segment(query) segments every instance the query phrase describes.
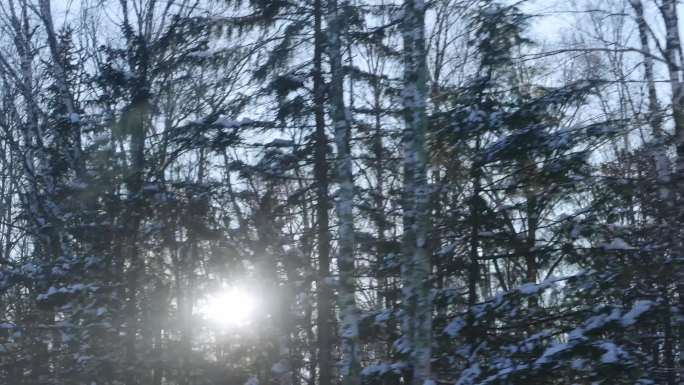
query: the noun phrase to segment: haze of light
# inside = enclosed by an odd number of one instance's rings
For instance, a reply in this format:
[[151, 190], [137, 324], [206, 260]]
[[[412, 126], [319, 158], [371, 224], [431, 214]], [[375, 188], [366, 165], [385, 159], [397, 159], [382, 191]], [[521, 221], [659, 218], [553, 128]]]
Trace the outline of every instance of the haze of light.
[[243, 288], [237, 287], [230, 287], [216, 293], [208, 298], [200, 307], [199, 311], [204, 317], [213, 323], [225, 327], [238, 327], [248, 325], [252, 319], [257, 306], [257, 300], [250, 292]]

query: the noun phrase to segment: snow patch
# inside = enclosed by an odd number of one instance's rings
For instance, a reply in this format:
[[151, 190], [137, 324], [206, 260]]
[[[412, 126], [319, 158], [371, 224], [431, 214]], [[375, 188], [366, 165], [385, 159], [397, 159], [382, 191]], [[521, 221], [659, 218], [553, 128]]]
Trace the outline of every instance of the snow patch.
[[448, 325], [447, 326], [443, 331], [451, 337], [455, 337], [459, 335], [461, 330], [466, 326], [466, 322], [461, 318], [457, 318]]
[[622, 316], [621, 323], [624, 326], [630, 326], [634, 324], [641, 315], [649, 310], [653, 306], [653, 302], [648, 300], [637, 300], [634, 304], [631, 310]]
[[604, 250], [633, 250], [634, 248], [621, 238], [615, 238], [610, 242], [602, 245], [602, 246]]

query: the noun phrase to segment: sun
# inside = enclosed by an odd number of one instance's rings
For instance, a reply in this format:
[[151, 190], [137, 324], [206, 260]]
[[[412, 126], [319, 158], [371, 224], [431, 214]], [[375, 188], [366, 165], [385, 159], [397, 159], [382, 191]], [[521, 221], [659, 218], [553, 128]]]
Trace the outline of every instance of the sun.
[[232, 287], [224, 289], [210, 296], [201, 304], [199, 310], [202, 315], [211, 322], [219, 326], [228, 327], [238, 327], [248, 325], [253, 318], [257, 305], [257, 300], [249, 291], [244, 288], [236, 287]]

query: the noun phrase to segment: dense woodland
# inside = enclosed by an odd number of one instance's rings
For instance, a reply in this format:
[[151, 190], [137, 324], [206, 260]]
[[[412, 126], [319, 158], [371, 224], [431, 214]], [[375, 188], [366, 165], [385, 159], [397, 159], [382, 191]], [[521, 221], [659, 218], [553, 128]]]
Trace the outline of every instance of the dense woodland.
[[[684, 55], [680, 20], [684, 7], [678, 0], [527, 1], [489, 0], [0, 0], [0, 383], [11, 385], [285, 385], [684, 384]], [[255, 307], [241, 323], [227, 326], [211, 320], [206, 311], [238, 312], [234, 303], [206, 303], [214, 294], [235, 286], [250, 294]]]

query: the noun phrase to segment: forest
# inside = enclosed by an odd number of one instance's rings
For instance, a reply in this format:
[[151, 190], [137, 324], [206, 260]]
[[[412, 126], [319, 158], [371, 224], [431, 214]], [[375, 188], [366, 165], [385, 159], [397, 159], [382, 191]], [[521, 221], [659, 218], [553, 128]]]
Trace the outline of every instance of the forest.
[[675, 0], [0, 0], [0, 385], [684, 385], [684, 94], [683, 3]]

